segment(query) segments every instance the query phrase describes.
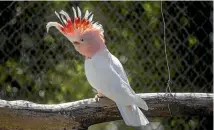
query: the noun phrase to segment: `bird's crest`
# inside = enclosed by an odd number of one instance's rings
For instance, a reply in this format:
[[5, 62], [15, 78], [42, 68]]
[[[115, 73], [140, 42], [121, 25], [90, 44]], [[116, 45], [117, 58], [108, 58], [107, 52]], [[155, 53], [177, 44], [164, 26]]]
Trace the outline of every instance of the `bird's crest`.
[[51, 26], [56, 26], [62, 32], [66, 34], [71, 34], [71, 35], [77, 32], [81, 33], [88, 29], [98, 29], [103, 36], [104, 31], [101, 24], [98, 24], [98, 22], [93, 22], [93, 14], [87, 10], [86, 9], [85, 16], [83, 17], [81, 17], [81, 11], [79, 7], [77, 7], [77, 12], [76, 10], [73, 6], [72, 8], [74, 13], [74, 16], [73, 21], [70, 17], [66, 12], [62, 10], [58, 13], [55, 10], [55, 13], [60, 20], [62, 24], [62, 25], [55, 22], [49, 22], [46, 27], [48, 31]]

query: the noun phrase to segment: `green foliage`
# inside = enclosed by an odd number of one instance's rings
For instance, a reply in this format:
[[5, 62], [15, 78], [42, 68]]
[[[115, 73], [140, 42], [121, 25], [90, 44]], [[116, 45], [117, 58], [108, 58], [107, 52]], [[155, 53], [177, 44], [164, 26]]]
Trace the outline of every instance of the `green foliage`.
[[190, 47], [194, 46], [197, 42], [197, 40], [195, 36], [188, 36], [188, 40], [189, 44]]

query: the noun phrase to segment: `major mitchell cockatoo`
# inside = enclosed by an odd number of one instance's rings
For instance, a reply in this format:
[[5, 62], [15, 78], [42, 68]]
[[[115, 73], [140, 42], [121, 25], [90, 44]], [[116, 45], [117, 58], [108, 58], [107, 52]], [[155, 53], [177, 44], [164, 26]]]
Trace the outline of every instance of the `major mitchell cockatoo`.
[[48, 22], [46, 27], [48, 31], [51, 26], [56, 27], [73, 45], [78, 52], [85, 57], [85, 73], [88, 81], [92, 87], [96, 89], [98, 93], [96, 96], [100, 97], [105, 96], [109, 98], [115, 102], [126, 124], [130, 126], [139, 126], [148, 124], [149, 122], [147, 119], [138, 107], [148, 111], [148, 107], [145, 101], [140, 97], [136, 95], [132, 88], [131, 88], [125, 72], [122, 65], [118, 59], [114, 55], [110, 53], [105, 44], [104, 35], [104, 31], [101, 24], [92, 21], [94, 15], [87, 10], [84, 17], [81, 16], [81, 10], [77, 6], [77, 11], [72, 7], [74, 13], [74, 17], [72, 20], [67, 13], [63, 10], [58, 13], [56, 11], [55, 13], [62, 23], [62, 24], [55, 22]]

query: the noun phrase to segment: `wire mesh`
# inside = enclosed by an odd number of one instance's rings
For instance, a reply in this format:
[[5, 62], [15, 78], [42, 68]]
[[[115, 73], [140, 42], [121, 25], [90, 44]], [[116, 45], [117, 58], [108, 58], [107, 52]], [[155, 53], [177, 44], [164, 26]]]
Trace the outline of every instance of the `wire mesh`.
[[[127, 72], [131, 86], [137, 93], [158, 92], [165, 92], [168, 76], [164, 51], [163, 36], [163, 24], [161, 14], [161, 7], [160, 2], [21, 2], [9, 1], [0, 3], [0, 41], [0, 98], [10, 100], [22, 99], [40, 103], [55, 103], [72, 101], [86, 98], [93, 97], [94, 93], [87, 81], [84, 72], [84, 58], [75, 51], [70, 42], [55, 29], [51, 28], [49, 34], [46, 33], [46, 23], [50, 21], [57, 21], [54, 11], [66, 10], [73, 17], [72, 6], [79, 6], [84, 12], [88, 9], [94, 13], [95, 21], [99, 21], [104, 27], [106, 44], [111, 52], [118, 57]], [[178, 2], [172, 1], [170, 2], [163, 2], [163, 13], [166, 24], [166, 39], [170, 70], [172, 80], [171, 87], [172, 92], [212, 92], [213, 76], [212, 62], [213, 50], [212, 41], [213, 43], [213, 28], [212, 24], [213, 18], [213, 1], [201, 2]], [[199, 129], [207, 130], [212, 129], [212, 117], [171, 117], [163, 119], [156, 118], [153, 120], [158, 120], [160, 127], [152, 127], [147, 129], [173, 129], [180, 130]], [[107, 129], [128, 129], [122, 122], [113, 122], [102, 125], [97, 125], [92, 129], [99, 129], [104, 126]]]

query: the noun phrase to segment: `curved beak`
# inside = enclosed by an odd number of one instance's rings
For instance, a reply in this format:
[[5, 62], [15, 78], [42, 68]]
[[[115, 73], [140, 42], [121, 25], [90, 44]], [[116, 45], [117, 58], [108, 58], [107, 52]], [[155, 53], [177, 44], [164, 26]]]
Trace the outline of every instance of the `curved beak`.
[[75, 45], [79, 45], [81, 43], [77, 41], [73, 41], [75, 42], [71, 42]]

